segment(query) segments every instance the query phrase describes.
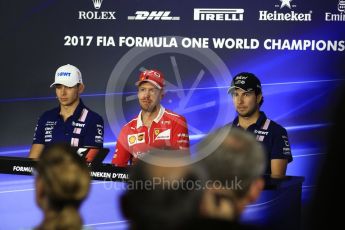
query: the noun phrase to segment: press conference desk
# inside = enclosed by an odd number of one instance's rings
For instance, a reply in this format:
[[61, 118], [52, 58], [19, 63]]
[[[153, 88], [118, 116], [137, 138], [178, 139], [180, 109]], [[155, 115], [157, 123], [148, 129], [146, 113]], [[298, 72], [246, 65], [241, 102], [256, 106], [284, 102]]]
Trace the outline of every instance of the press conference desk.
[[264, 226], [268, 229], [276, 229], [283, 230], [300, 229], [301, 223], [301, 201], [302, 185], [305, 177], [287, 176], [283, 178], [277, 179], [266, 176], [265, 179], [265, 187], [258, 200], [253, 204], [247, 206], [243, 214], [242, 220], [247, 223]]
[[[27, 158], [13, 157], [0, 157], [0, 173], [10, 174], [25, 175], [32, 175], [32, 174], [36, 161]], [[113, 181], [120, 181], [122, 182], [128, 180], [128, 169], [126, 168], [115, 167], [110, 164], [103, 164], [99, 165], [90, 165], [91, 174], [92, 180]]]
[[[35, 226], [40, 222], [42, 215], [35, 203], [34, 188], [34, 179], [32, 176], [32, 171], [35, 161], [23, 158], [0, 157], [0, 229], [18, 229], [29, 228]], [[267, 226], [276, 229], [298, 229], [300, 225], [301, 203], [301, 188], [304, 178], [288, 176], [282, 179], [276, 179], [265, 176], [265, 188], [257, 202], [246, 207], [242, 219], [243, 222], [257, 225]], [[126, 229], [128, 223], [121, 214], [118, 199], [125, 190], [128, 177], [128, 169], [115, 167], [109, 164], [103, 164], [96, 166], [91, 166], [91, 175], [93, 179], [90, 195], [81, 208], [81, 212], [84, 220], [85, 225], [89, 226], [95, 229]]]

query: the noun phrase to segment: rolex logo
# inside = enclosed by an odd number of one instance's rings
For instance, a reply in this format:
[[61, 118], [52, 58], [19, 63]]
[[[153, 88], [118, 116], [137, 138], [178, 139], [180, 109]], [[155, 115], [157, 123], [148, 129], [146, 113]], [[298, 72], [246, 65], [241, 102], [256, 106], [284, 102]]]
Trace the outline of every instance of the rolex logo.
[[116, 11], [98, 11], [101, 7], [103, 0], [92, 0], [94, 7], [97, 10], [93, 11], [79, 11], [78, 14], [78, 19], [81, 20], [116, 20], [116, 19], [115, 15]]
[[103, 0], [92, 0], [93, 4], [95, 9], [100, 9], [101, 5]]

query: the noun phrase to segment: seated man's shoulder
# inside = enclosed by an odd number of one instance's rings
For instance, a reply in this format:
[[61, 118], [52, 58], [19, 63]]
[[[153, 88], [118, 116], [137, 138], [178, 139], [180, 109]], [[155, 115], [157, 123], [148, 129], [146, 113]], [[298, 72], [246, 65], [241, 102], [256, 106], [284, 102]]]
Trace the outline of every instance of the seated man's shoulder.
[[138, 117], [136, 117], [134, 118], [125, 124], [123, 125], [122, 129], [127, 129], [136, 128], [137, 124]]
[[85, 106], [84, 105], [82, 112], [81, 110], [81, 115], [79, 116], [83, 116], [84, 114], [83, 115], [84, 111], [83, 110], [86, 110], [87, 112], [86, 119], [90, 121], [91, 120], [98, 122], [101, 121], [103, 122], [103, 117], [96, 112]]
[[95, 119], [99, 120], [103, 120], [103, 117], [94, 111], [93, 110], [89, 110], [90, 115]]
[[186, 118], [184, 116], [174, 112], [168, 109], [165, 109], [165, 112], [166, 116], [177, 119], [186, 120]]
[[286, 130], [283, 126], [272, 120], [270, 120], [270, 124], [269, 129], [270, 129], [275, 133], [279, 133], [286, 132]]

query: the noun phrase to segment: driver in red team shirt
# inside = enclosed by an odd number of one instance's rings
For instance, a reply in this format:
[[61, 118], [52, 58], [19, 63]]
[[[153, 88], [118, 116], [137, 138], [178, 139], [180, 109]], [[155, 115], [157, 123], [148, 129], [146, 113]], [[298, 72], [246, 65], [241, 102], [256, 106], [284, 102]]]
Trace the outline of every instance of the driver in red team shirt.
[[140, 74], [138, 83], [137, 81], [135, 86], [138, 86], [138, 97], [141, 110], [138, 116], [133, 119], [122, 128], [117, 141], [115, 153], [112, 162], [115, 166], [126, 167], [130, 161], [130, 164], [134, 164], [141, 155], [149, 152], [151, 148], [181, 150], [189, 150], [189, 139], [187, 123], [184, 117], [164, 108], [160, 103], [164, 95], [164, 87], [165, 83], [163, 74], [157, 70], [145, 70]]

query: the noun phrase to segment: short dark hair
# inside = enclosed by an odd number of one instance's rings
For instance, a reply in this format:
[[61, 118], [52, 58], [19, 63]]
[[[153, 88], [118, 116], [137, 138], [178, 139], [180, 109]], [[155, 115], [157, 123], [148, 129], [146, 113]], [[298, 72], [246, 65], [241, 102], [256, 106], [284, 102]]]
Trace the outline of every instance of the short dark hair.
[[[181, 229], [183, 225], [199, 215], [199, 207], [202, 197], [202, 189], [186, 189], [186, 183], [199, 180], [204, 181], [201, 175], [201, 170], [198, 171], [194, 168], [184, 167], [168, 167], [153, 165], [141, 160], [130, 169], [128, 185], [136, 185], [132, 187], [127, 187], [127, 191], [121, 196], [121, 206], [124, 216], [131, 221], [131, 229], [161, 229], [163, 225], [165, 229]], [[158, 184], [151, 189], [141, 186], [147, 182], [153, 181], [159, 179], [165, 180], [162, 184]], [[164, 183], [173, 183], [178, 187], [173, 189], [168, 187], [164, 187]], [[175, 175], [176, 171], [182, 169], [182, 175]], [[160, 155], [157, 150], [152, 154]]]
[[[263, 95], [259, 103], [259, 107], [261, 107], [264, 102], [264, 98]], [[259, 94], [256, 94], [257, 97]], [[260, 94], [262, 95], [261, 91]]]
[[264, 150], [260, 143], [255, 140], [254, 136], [247, 132], [238, 128], [230, 126], [226, 126], [217, 130], [213, 133], [209, 135], [198, 144], [198, 152], [211, 151], [210, 155], [203, 159], [200, 163], [204, 168], [208, 169], [210, 179], [220, 181], [225, 187], [230, 182], [237, 179], [242, 181], [241, 186], [243, 188], [232, 190], [237, 197], [242, 197], [247, 193], [252, 182], [264, 174], [266, 166]]

